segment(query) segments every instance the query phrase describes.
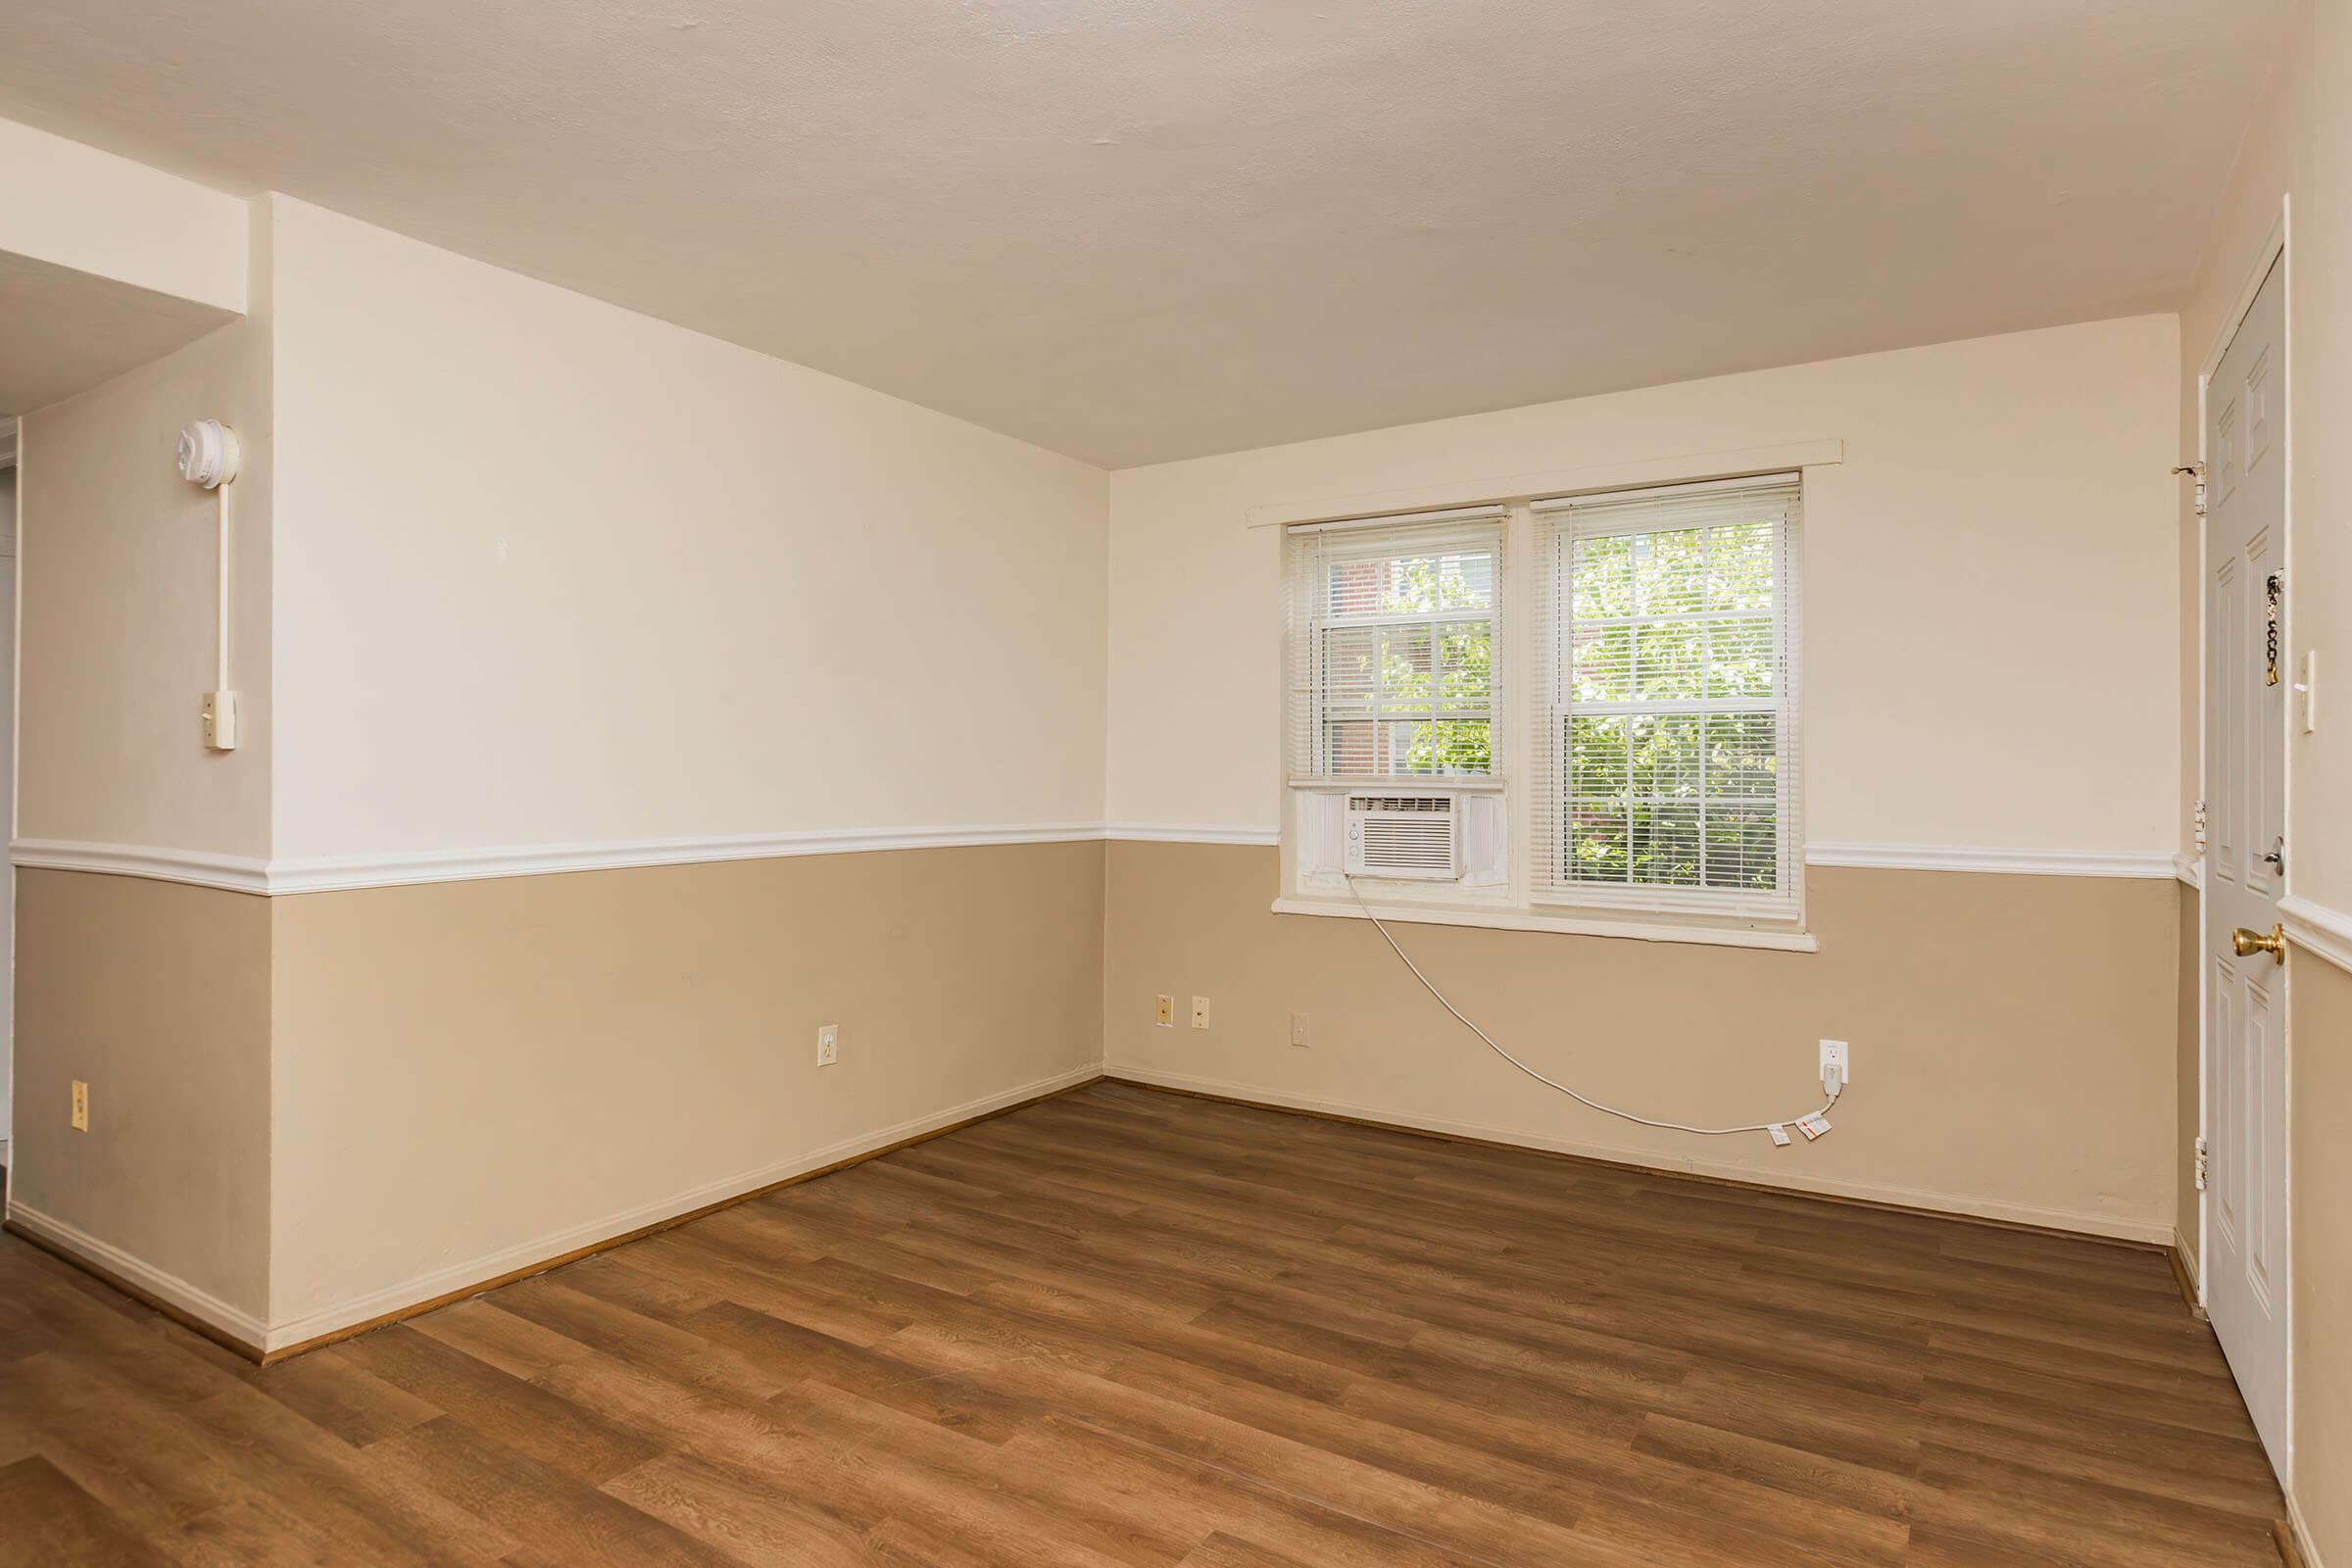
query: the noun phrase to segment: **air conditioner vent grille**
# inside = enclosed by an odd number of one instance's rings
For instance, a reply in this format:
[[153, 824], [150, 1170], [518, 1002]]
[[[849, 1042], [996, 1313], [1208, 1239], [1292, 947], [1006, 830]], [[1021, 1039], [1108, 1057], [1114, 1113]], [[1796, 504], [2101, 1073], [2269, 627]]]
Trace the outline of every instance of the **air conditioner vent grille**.
[[1457, 880], [1461, 874], [1458, 801], [1446, 796], [1409, 797], [1351, 796], [1348, 804], [1347, 869], [1352, 874], [1427, 880]]

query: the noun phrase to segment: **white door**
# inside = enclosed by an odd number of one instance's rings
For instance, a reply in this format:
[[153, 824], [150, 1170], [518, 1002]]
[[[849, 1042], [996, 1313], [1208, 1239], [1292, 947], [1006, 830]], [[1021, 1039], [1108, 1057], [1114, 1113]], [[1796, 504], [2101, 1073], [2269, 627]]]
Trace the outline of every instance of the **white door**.
[[[0, 470], [0, 836], [13, 836], [15, 649], [17, 520], [15, 512], [16, 470]], [[14, 871], [0, 862], [0, 1168], [10, 1160], [11, 1088], [13, 1069], [13, 910]]]
[[2210, 1317], [2275, 1467], [2286, 1476], [2288, 1339], [2284, 951], [2239, 952], [2235, 933], [2266, 940], [2276, 931], [2291, 847], [2284, 842], [2284, 726], [2290, 659], [2282, 643], [2285, 400], [2282, 264], [2274, 268], [2207, 385], [2205, 445], [2208, 466], [2205, 706], [2208, 834], [2204, 926], [2208, 1006], [2204, 1098], [2208, 1145], [2206, 1295]]

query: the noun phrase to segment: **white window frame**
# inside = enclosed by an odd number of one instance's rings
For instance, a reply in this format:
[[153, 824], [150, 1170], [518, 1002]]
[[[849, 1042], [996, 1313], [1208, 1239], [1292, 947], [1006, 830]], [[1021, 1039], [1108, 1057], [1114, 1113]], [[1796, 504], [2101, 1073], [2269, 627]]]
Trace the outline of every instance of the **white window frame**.
[[[1392, 560], [1398, 554], [1391, 542], [1402, 531], [1425, 538], [1433, 552], [1492, 546], [1494, 559], [1493, 600], [1485, 612], [1435, 611], [1425, 613], [1348, 613], [1336, 616], [1296, 604], [1290, 607], [1288, 635], [1306, 638], [1306, 646], [1286, 648], [1287, 703], [1304, 704], [1304, 711], [1286, 710], [1286, 744], [1294, 782], [1314, 787], [1378, 788], [1394, 793], [1420, 793], [1425, 786], [1478, 790], [1502, 777], [1508, 761], [1501, 740], [1512, 719], [1510, 667], [1504, 645], [1509, 543], [1508, 514], [1501, 508], [1481, 508], [1305, 527], [1293, 531], [1293, 545], [1312, 545], [1317, 582], [1290, 581], [1287, 595], [1323, 599], [1331, 566], [1353, 562]], [[1309, 749], [1319, 762], [1328, 756], [1326, 736], [1333, 710], [1329, 699], [1312, 685], [1320, 644], [1333, 631], [1428, 625], [1434, 634], [1443, 623], [1469, 624], [1481, 621], [1492, 625], [1490, 686], [1487, 710], [1489, 770], [1482, 774], [1388, 773], [1339, 774], [1299, 766]], [[1401, 721], [1400, 716], [1367, 703], [1360, 721], [1377, 725]]]
[[[1801, 651], [1803, 530], [1793, 519], [1783, 550], [1791, 572], [1782, 583], [1775, 611], [1785, 621], [1784, 765], [1779, 810], [1781, 880], [1788, 898], [1759, 906], [1685, 889], [1589, 887], [1570, 892], [1537, 887], [1535, 814], [1545, 808], [1541, 766], [1530, 766], [1550, 723], [1548, 680], [1523, 677], [1544, 669], [1545, 621], [1537, 596], [1548, 587], [1543, 553], [1547, 527], [1537, 504], [1685, 483], [1763, 480], [1841, 459], [1838, 442], [1784, 449], [1793, 461], [1770, 462], [1771, 450], [1746, 455], [1765, 461], [1681, 474], [1654, 464], [1625, 466], [1621, 481], [1598, 471], [1539, 489], [1540, 478], [1513, 494], [1473, 486], [1456, 508], [1425, 513], [1434, 525], [1481, 508], [1500, 508], [1503, 533], [1495, 620], [1496, 696], [1492, 728], [1493, 774], [1482, 777], [1409, 775], [1378, 781], [1383, 789], [1460, 796], [1468, 808], [1482, 809], [1492, 873], [1456, 886], [1357, 878], [1354, 887], [1330, 873], [1339, 818], [1332, 798], [1376, 782], [1368, 778], [1293, 776], [1297, 695], [1286, 632], [1282, 759], [1282, 887], [1273, 906], [1278, 912], [1361, 917], [1365, 905], [1385, 919], [1801, 952], [1819, 951], [1804, 922]], [[1396, 513], [1266, 518], [1253, 526], [1403, 524], [1416, 516], [1400, 508]], [[1801, 505], [1812, 506], [1815, 490], [1806, 474]], [[1292, 569], [1288, 547], [1280, 551], [1286, 584]]]

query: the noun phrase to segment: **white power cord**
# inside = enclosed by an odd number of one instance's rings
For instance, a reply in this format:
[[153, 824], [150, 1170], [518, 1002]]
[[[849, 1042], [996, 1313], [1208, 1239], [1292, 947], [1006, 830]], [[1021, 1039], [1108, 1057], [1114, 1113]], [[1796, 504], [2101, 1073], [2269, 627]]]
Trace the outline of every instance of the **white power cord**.
[[[1418, 967], [1362, 897], [1352, 876], [1347, 878], [1348, 889], [1361, 910], [1410, 972], [1440, 1004], [1504, 1060], [1524, 1074], [1596, 1111], [1643, 1126], [1704, 1136], [1723, 1136], [1766, 1132], [1785, 1142], [1784, 1127], [1807, 1117], [1790, 1118], [1790, 1122], [1754, 1124], [1730, 1127], [1699, 1127], [1644, 1117], [1595, 1101], [1535, 1069], [1511, 1054], [1449, 1001]], [[1828, 1072], [1829, 1099], [1808, 1117], [1822, 1116], [1836, 1104], [1843, 1089], [1834, 1066]]]

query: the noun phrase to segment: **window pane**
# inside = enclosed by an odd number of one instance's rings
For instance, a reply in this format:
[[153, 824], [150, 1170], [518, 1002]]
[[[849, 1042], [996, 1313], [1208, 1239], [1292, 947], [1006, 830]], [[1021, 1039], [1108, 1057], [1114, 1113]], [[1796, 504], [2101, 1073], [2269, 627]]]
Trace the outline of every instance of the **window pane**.
[[1376, 613], [1381, 609], [1387, 564], [1376, 560], [1333, 562], [1329, 568], [1329, 594], [1327, 612], [1333, 615]]
[[1324, 691], [1327, 708], [1367, 703], [1376, 691], [1379, 657], [1379, 629], [1366, 627], [1334, 628], [1324, 634]]
[[1633, 569], [1634, 536], [1611, 536], [1578, 541], [1572, 560], [1573, 598], [1572, 614], [1577, 619], [1625, 616], [1634, 613]]
[[1435, 696], [1440, 710], [1484, 710], [1492, 707], [1492, 673], [1493, 630], [1490, 622], [1446, 625], [1436, 634]]
[[1635, 633], [1632, 627], [1623, 625], [1604, 628], [1580, 628], [1575, 632], [1571, 656], [1573, 665], [1572, 696], [1577, 702], [1621, 702], [1632, 696], [1632, 667]]
[[1638, 797], [1694, 798], [1701, 793], [1702, 716], [1696, 714], [1637, 715], [1628, 720], [1631, 743], [1631, 792]]
[[1380, 672], [1384, 707], [1392, 710], [1401, 708], [1425, 709], [1431, 701], [1435, 639], [1432, 629], [1426, 625], [1388, 627], [1380, 629]]
[[1562, 837], [1566, 861], [1563, 871], [1572, 881], [1624, 883], [1628, 876], [1628, 810], [1623, 801], [1573, 801], [1565, 807]]
[[1706, 696], [1707, 623], [1693, 620], [1643, 622], [1635, 633], [1636, 666], [1633, 697], [1641, 701], [1680, 701]]
[[1771, 713], [1709, 714], [1706, 719], [1706, 790], [1711, 797], [1773, 800], [1778, 792], [1777, 717]]
[[1639, 884], [1669, 886], [1696, 886], [1699, 882], [1699, 807], [1694, 803], [1649, 803], [1637, 800], [1632, 807], [1629, 844], [1631, 880]]
[[1689, 614], [1704, 609], [1706, 570], [1706, 530], [1694, 529], [1633, 536], [1637, 613], [1646, 616]]
[[1378, 727], [1369, 721], [1341, 721], [1328, 724], [1326, 730], [1325, 770], [1330, 775], [1368, 776], [1379, 774]]
[[1772, 611], [1777, 551], [1774, 525], [1766, 521], [1715, 529], [1710, 542], [1706, 609], [1713, 611]]
[[1328, 612], [1336, 616], [1419, 614], [1467, 610], [1493, 609], [1495, 560], [1492, 551], [1454, 551], [1338, 562], [1330, 564]]
[[1620, 796], [1628, 786], [1628, 720], [1622, 716], [1578, 713], [1569, 719], [1567, 767], [1570, 795], [1578, 797]]
[[1777, 814], [1772, 805], [1741, 801], [1710, 802], [1705, 829], [1705, 880], [1708, 887], [1751, 891], [1773, 891], [1778, 885], [1778, 851]]
[[1390, 771], [1398, 774], [1431, 775], [1486, 774], [1492, 770], [1490, 724], [1485, 720], [1440, 719], [1386, 724]]
[[1774, 691], [1777, 668], [1776, 636], [1771, 618], [1720, 620], [1711, 627], [1711, 657], [1704, 692], [1691, 694], [1721, 699], [1770, 699]]

